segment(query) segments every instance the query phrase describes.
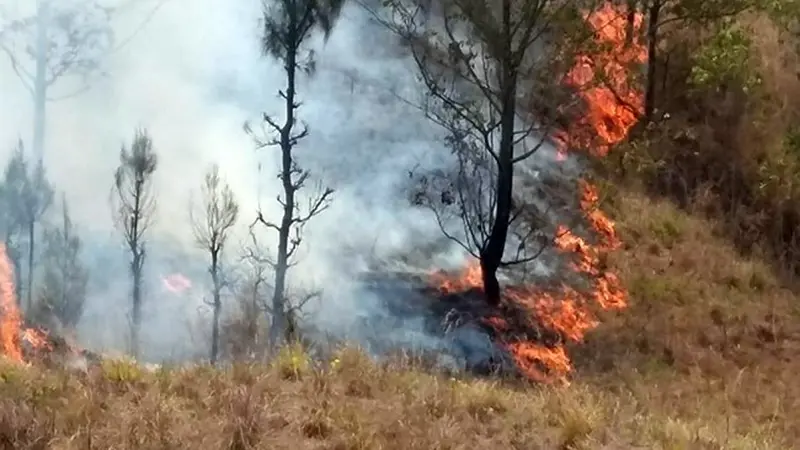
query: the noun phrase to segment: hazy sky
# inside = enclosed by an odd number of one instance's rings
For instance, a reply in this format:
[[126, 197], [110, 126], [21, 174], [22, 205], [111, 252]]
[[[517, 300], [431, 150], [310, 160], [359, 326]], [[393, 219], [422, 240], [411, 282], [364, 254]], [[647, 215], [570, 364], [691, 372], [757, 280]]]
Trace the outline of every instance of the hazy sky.
[[[102, 61], [109, 76], [94, 82], [91, 90], [75, 98], [48, 104], [46, 157], [49, 173], [58, 189], [65, 191], [76, 220], [102, 242], [113, 239], [108, 202], [113, 170], [117, 165], [120, 145], [129, 141], [136, 126], [148, 127], [160, 159], [155, 181], [159, 197], [157, 224], [153, 232], [167, 248], [191, 249], [187, 212], [189, 197], [195, 195], [208, 164], [217, 162], [242, 203], [239, 232], [253, 220], [259, 202], [268, 217], [278, 218], [276, 195], [277, 149], [255, 150], [252, 140], [241, 128], [246, 120], [257, 119], [262, 111], [280, 113], [282, 106], [276, 91], [285, 85], [280, 66], [262, 57], [258, 49], [260, 0], [169, 0], [147, 21], [156, 0], [137, 0], [116, 17], [113, 24], [119, 41], [139, 30], [129, 43]], [[343, 281], [340, 267], [358, 268], [359, 260], [340, 261], [346, 255], [385, 256], [441, 237], [430, 217], [408, 207], [401, 189], [409, 170], [416, 165], [434, 166], [447, 157], [440, 144], [439, 130], [387, 92], [390, 87], [412, 98], [418, 91], [412, 66], [394, 46], [388, 33], [366, 20], [367, 15], [355, 7], [347, 8], [325, 48], [317, 43], [318, 73], [311, 79], [303, 79], [298, 91], [304, 105], [298, 115], [309, 124], [311, 135], [297, 148], [302, 162], [337, 190], [332, 208], [311, 225], [303, 262], [295, 275], [328, 288]], [[7, 156], [19, 136], [30, 143], [33, 101], [12, 73], [7, 58], [0, 58], [0, 157]], [[125, 311], [125, 278], [123, 253], [112, 253], [99, 276], [115, 280], [102, 294], [94, 293], [88, 315], [96, 320], [114, 304], [117, 311]], [[185, 315], [199, 307], [199, 298], [177, 300], [151, 289], [151, 297], [166, 296], [149, 302]], [[3, 8], [20, 14], [32, 10], [35, 0], [0, 0]], [[151, 334], [169, 329], [173, 315], [154, 323]], [[202, 273], [202, 259], [186, 263], [186, 272]], [[358, 308], [358, 299], [349, 298], [335, 309]], [[107, 334], [119, 331], [110, 325]]]
[[[190, 196], [195, 195], [205, 169], [216, 161], [243, 205], [240, 231], [253, 220], [260, 201], [267, 216], [277, 219], [276, 189], [277, 149], [255, 151], [252, 139], [241, 129], [246, 120], [257, 119], [262, 111], [279, 113], [282, 106], [276, 92], [285, 84], [279, 66], [261, 56], [258, 46], [260, 10], [259, 0], [168, 0], [129, 43], [103, 61], [108, 77], [95, 81], [91, 90], [77, 97], [48, 104], [46, 158], [49, 174], [57, 187], [65, 192], [78, 223], [93, 230], [92, 236], [103, 242], [113, 238], [108, 202], [113, 170], [117, 165], [120, 145], [129, 141], [135, 127], [148, 127], [160, 158], [156, 178], [159, 200], [158, 219], [153, 232], [173, 248], [190, 248], [187, 207]], [[314, 79], [302, 81], [299, 93], [304, 104], [299, 116], [310, 125], [311, 135], [298, 149], [303, 162], [337, 190], [333, 206], [312, 225], [300, 277], [312, 276], [323, 284], [329, 275], [330, 258], [342, 258], [342, 244], [380, 252], [408, 246], [411, 236], [433, 236], [434, 226], [403, 205], [399, 189], [410, 167], [436, 156], [435, 129], [373, 83], [413, 91], [413, 71], [390, 47], [391, 37], [366, 21], [359, 9], [348, 8], [326, 47], [316, 45], [319, 69]], [[7, 59], [0, 59], [0, 156], [7, 156], [20, 136], [29, 144], [32, 131], [32, 100], [12, 72]], [[114, 28], [120, 41], [137, 31], [156, 2], [141, 0], [115, 17]], [[118, 267], [98, 276], [121, 280], [116, 289], [124, 298], [124, 260], [121, 253], [113, 265], [107, 261], [103, 267]], [[2, 0], [5, 10], [23, 15], [33, 9], [34, 0]], [[75, 82], [66, 78], [53, 92], [66, 92]], [[111, 300], [104, 299], [96, 306], [105, 308]]]

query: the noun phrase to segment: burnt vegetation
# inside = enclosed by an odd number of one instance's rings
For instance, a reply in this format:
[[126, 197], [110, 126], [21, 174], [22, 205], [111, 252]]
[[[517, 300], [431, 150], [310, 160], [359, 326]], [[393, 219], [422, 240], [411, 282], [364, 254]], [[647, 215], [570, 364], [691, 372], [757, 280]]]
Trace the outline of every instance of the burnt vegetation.
[[[20, 323], [9, 325], [10, 305], [0, 303], [0, 370], [0, 449], [132, 448], [243, 449], [260, 448], [407, 449], [498, 447], [545, 448], [785, 449], [800, 440], [800, 362], [800, 309], [797, 302], [800, 246], [800, 73], [800, 3], [792, 0], [535, 0], [469, 0], [364, 2], [360, 6], [397, 38], [421, 80], [420, 98], [394, 98], [412, 105], [444, 131], [443, 147], [454, 163], [451, 171], [411, 170], [410, 203], [430, 211], [444, 234], [477, 261], [477, 281], [454, 280], [440, 274], [370, 273], [362, 279], [382, 300], [388, 315], [353, 323], [376, 331], [355, 350], [304, 322], [306, 306], [324, 296], [292, 284], [307, 226], [336, 200], [333, 191], [297, 157], [314, 128], [303, 122], [302, 87], [317, 71], [313, 41], [333, 34], [345, 6], [342, 0], [276, 0], [263, 3], [261, 50], [284, 71], [279, 108], [245, 127], [259, 151], [277, 154], [278, 215], [243, 209], [215, 164], [208, 172], [189, 216], [195, 243], [206, 259], [209, 284], [203, 296], [211, 313], [202, 340], [208, 343], [198, 366], [150, 366], [140, 363], [147, 252], [158, 216], [155, 176], [159, 160], [150, 132], [137, 129], [110, 178], [112, 217], [128, 259], [131, 361], [79, 350], [70, 339], [82, 317], [92, 274], [86, 269], [81, 226], [73, 221], [65, 196], [54, 209], [55, 186], [49, 183], [42, 159], [45, 88], [21, 69], [9, 36], [36, 27], [36, 17], [0, 32], [0, 45], [37, 101], [33, 158], [18, 143], [0, 181], [0, 240], [15, 272], [1, 274], [0, 295], [22, 311]], [[86, 54], [60, 63], [64, 72], [97, 70], [92, 49], [105, 49], [110, 33], [103, 22], [69, 45]], [[423, 329], [442, 346], [393, 346], [381, 337], [423, 316]], [[640, 94], [640, 105], [619, 89], [620, 79], [601, 70], [604, 58], [640, 48], [646, 59], [622, 62], [625, 86]], [[597, 11], [612, 11], [623, 23], [613, 45], [598, 40], [589, 18]], [[588, 116], [600, 122], [580, 136], [604, 133], [620, 137], [604, 144], [609, 155], [598, 159], [597, 141], [563, 140]], [[581, 301], [617, 288], [627, 293], [627, 309], [613, 313]], [[594, 76], [588, 83], [566, 83], [577, 60], [585, 61]], [[567, 141], [570, 161], [586, 171], [562, 169], [556, 151]], [[7, 347], [17, 341], [31, 366], [12, 360]], [[555, 274], [529, 276], [528, 269], [541, 262], [556, 268]], [[604, 117], [596, 116], [596, 88], [608, 95]], [[243, 221], [248, 235], [240, 249], [234, 246], [235, 229]], [[50, 332], [42, 335], [26, 335], [25, 325]], [[623, 124], [611, 111], [623, 111], [633, 119]], [[513, 300], [518, 297], [548, 299], [536, 304]], [[601, 209], [614, 221], [603, 229]]]

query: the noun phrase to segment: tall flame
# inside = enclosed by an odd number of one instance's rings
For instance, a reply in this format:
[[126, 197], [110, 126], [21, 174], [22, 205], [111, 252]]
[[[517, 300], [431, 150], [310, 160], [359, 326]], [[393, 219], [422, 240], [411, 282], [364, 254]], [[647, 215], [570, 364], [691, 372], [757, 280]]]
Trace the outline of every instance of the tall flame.
[[0, 352], [8, 358], [17, 361], [23, 361], [22, 352], [19, 343], [19, 339], [21, 335], [22, 318], [17, 303], [15, 292], [13, 269], [7, 254], [5, 245], [0, 242]]
[[51, 348], [46, 333], [38, 329], [24, 327], [21, 313], [18, 304], [15, 292], [14, 277], [14, 268], [9, 258], [4, 244], [0, 242], [0, 355], [17, 362], [24, 362], [22, 343], [25, 342], [33, 348]]
[[[546, 292], [530, 287], [506, 287], [503, 294], [505, 301], [524, 307], [544, 327], [563, 338], [553, 346], [513, 336], [508, 320], [498, 315], [485, 320], [496, 332], [524, 375], [533, 380], [546, 382], [559, 381], [566, 382], [566, 377], [572, 370], [572, 364], [565, 347], [566, 342], [580, 342], [588, 332], [600, 324], [589, 307], [593, 303], [603, 309], [621, 309], [627, 306], [627, 294], [616, 275], [602, 267], [603, 255], [618, 248], [620, 244], [613, 222], [598, 208], [599, 196], [597, 188], [584, 179], [579, 184], [579, 205], [598, 241], [594, 244], [560, 225], [553, 243], [562, 253], [575, 255], [570, 268], [592, 280], [592, 288], [584, 293], [565, 285], [555, 292]], [[637, 42], [626, 43], [627, 14], [607, 2], [598, 11], [584, 13], [585, 20], [595, 30], [595, 39], [609, 50], [596, 54], [579, 56], [574, 67], [567, 74], [564, 83], [575, 89], [586, 105], [585, 115], [556, 136], [560, 153], [564, 156], [569, 149], [583, 149], [598, 157], [605, 156], [612, 147], [624, 139], [643, 109], [642, 94], [629, 83], [629, 65], [646, 62], [646, 49]], [[456, 279], [437, 274], [432, 279], [444, 292], [458, 292], [481, 287], [480, 266], [473, 261]], [[634, 19], [634, 29], [641, 27], [642, 17], [637, 14]]]

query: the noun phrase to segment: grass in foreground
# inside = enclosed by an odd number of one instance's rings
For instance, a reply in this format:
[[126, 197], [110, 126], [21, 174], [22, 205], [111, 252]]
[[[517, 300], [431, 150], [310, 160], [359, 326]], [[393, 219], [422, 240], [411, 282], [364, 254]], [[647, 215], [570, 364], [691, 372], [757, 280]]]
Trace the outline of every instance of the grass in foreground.
[[772, 449], [763, 433], [730, 431], [721, 424], [700, 423], [689, 418], [671, 417], [636, 399], [635, 395], [606, 392], [580, 382], [568, 388], [535, 387], [517, 388], [487, 381], [453, 379], [426, 374], [407, 366], [377, 366], [355, 351], [346, 351], [325, 368], [312, 368], [305, 356], [297, 351], [287, 352], [271, 367], [239, 366], [222, 372], [205, 367], [160, 370], [150, 373], [125, 361], [106, 361], [103, 367], [85, 375], [4, 365], [0, 377], [0, 447], [11, 449], [249, 449], [253, 448], [374, 449], [453, 449], [492, 448], [543, 449], [655, 449], [715, 449], [719, 448]]
[[793, 448], [800, 437], [800, 314], [795, 294], [782, 287], [763, 264], [739, 257], [730, 244], [715, 235], [712, 223], [687, 216], [667, 203], [654, 201], [626, 191], [611, 206], [626, 246], [607, 262], [619, 272], [631, 291], [631, 308], [608, 316], [584, 344], [572, 349], [578, 372], [570, 387], [525, 386], [497, 381], [457, 379], [430, 374], [409, 364], [376, 365], [355, 350], [344, 351], [329, 365], [314, 367], [299, 349], [288, 350], [269, 367], [241, 365], [224, 371], [205, 367], [165, 369], [150, 373], [125, 361], [106, 361], [101, 368], [85, 373], [27, 368], [0, 362], [0, 449], [329, 449], [464, 449], [485, 448], [544, 449], [721, 449], [764, 450]]

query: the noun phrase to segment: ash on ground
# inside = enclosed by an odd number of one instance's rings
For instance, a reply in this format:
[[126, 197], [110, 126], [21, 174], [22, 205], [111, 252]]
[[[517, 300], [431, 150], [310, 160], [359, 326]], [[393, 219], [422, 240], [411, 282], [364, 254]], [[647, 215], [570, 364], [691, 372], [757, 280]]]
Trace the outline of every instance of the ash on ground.
[[361, 282], [358, 291], [360, 306], [354, 317], [349, 318], [346, 332], [322, 333], [320, 329], [312, 331], [311, 340], [316, 341], [338, 340], [356, 343], [377, 359], [398, 354], [420, 360], [436, 369], [451, 373], [463, 373], [515, 377], [520, 376], [511, 356], [503, 346], [499, 344], [495, 332], [484, 320], [494, 314], [478, 289], [455, 294], [446, 294], [428, 285], [423, 275], [401, 272], [371, 272], [361, 276]]

